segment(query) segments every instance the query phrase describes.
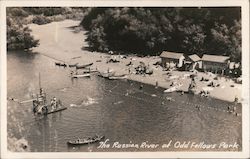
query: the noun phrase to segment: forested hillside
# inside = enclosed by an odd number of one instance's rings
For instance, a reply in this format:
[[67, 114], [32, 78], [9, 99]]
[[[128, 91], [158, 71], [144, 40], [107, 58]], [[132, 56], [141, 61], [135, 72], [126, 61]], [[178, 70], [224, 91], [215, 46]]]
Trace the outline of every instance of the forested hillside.
[[196, 53], [201, 57], [204, 53], [208, 54], [227, 55], [231, 57], [231, 60], [237, 61], [241, 61], [241, 13], [240, 8], [92, 8], [84, 18], [81, 24], [89, 31], [88, 36], [88, 41], [91, 49], [106, 52], [110, 50], [128, 53], [133, 53], [145, 55], [159, 55], [164, 50], [179, 52], [182, 52], [186, 54], [192, 54]]

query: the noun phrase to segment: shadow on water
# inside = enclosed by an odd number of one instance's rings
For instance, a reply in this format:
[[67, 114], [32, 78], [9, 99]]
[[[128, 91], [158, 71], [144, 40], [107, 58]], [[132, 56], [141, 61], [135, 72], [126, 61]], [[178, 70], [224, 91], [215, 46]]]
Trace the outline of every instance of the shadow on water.
[[19, 60], [30, 60], [30, 61], [35, 59], [36, 56], [40, 54], [39, 53], [30, 51], [8, 51], [7, 53], [8, 55], [12, 55], [18, 57]]

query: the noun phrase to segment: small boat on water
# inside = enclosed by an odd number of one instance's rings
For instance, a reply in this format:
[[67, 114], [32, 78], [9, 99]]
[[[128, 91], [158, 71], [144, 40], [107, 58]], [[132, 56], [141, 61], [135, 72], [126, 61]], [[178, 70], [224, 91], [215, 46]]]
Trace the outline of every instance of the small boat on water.
[[60, 66], [61, 63], [57, 62], [55, 62], [55, 65]]
[[74, 63], [76, 64], [69, 64], [69, 67], [76, 67], [78, 63]]
[[97, 70], [85, 70], [87, 71], [83, 71], [83, 73], [96, 73], [100, 71]]
[[93, 63], [88, 63], [90, 64], [80, 65], [76, 65], [76, 69], [83, 69], [87, 67], [89, 67], [93, 65]]
[[90, 77], [90, 73], [87, 73], [83, 74], [74, 74], [73, 73], [72, 78], [79, 78], [86, 77]]
[[36, 96], [36, 98], [32, 100], [33, 102], [33, 112], [35, 116], [46, 116], [46, 115], [54, 113], [65, 110], [68, 108], [64, 106], [63, 106], [62, 102], [54, 97], [51, 100], [49, 104], [47, 101], [47, 96], [46, 94], [41, 87], [40, 78], [40, 72], [39, 74], [39, 85], [40, 91]]
[[73, 59], [81, 58], [81, 56], [77, 56], [75, 57], [70, 58]]
[[109, 76], [108, 78], [111, 80], [123, 79], [127, 79], [127, 75], [123, 74], [124, 75], [117, 75]]
[[89, 138], [85, 138], [81, 139], [79, 138], [75, 140], [71, 140], [66, 143], [69, 145], [75, 145], [73, 146], [82, 145], [89, 144], [97, 142], [105, 138], [105, 136], [101, 136], [97, 135], [95, 136], [90, 138], [89, 136]]
[[47, 114], [50, 114], [62, 111], [67, 109], [67, 107], [60, 107], [62, 108], [58, 108], [54, 110], [48, 111]]
[[105, 78], [108, 78], [114, 76], [115, 72], [99, 72], [98, 76]]
[[68, 66], [64, 63], [56, 62], [55, 63], [56, 66], [61, 66], [66, 67]]
[[179, 88], [184, 84], [178, 84], [176, 85], [165, 90], [164, 89], [164, 93], [169, 93], [174, 92], [179, 90]]
[[67, 109], [67, 107], [63, 106], [60, 100], [56, 100], [55, 96], [51, 101], [51, 104], [48, 104], [46, 100], [46, 94], [44, 93], [37, 95], [37, 99], [33, 100], [33, 109], [34, 115], [38, 116], [42, 115], [46, 116], [46, 115], [62, 111]]

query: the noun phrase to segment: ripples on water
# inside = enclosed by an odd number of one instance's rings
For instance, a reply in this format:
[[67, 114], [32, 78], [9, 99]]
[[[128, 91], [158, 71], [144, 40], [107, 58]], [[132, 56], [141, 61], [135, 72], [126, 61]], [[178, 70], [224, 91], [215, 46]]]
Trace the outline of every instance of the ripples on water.
[[[179, 93], [163, 94], [163, 89], [160, 88], [156, 89], [152, 86], [148, 85], [144, 85], [143, 90], [139, 90], [140, 83], [129, 81], [111, 81], [94, 76], [90, 78], [72, 79], [69, 77], [70, 69], [55, 67], [53, 60], [38, 54], [8, 53], [8, 97], [14, 97], [18, 99], [26, 100], [30, 99], [35, 92], [38, 92], [38, 75], [41, 71], [42, 79], [42, 86], [48, 94], [49, 99], [55, 96], [63, 102], [68, 109], [59, 113], [52, 114], [45, 118], [41, 119], [35, 119], [31, 111], [31, 103], [18, 104], [18, 102], [8, 101], [8, 132], [9, 138], [13, 137], [27, 140], [30, 150], [40, 152], [49, 151], [146, 151], [139, 149], [97, 149], [98, 143], [79, 147], [68, 147], [66, 143], [69, 139], [76, 139], [76, 137], [81, 137], [92, 136], [97, 133], [103, 135], [112, 142], [118, 141], [121, 143], [140, 143], [144, 141], [161, 144], [167, 143], [171, 140], [176, 141], [184, 141], [205, 142], [209, 144], [224, 142], [232, 143], [236, 142], [241, 145], [241, 118], [226, 112], [227, 108], [231, 103], [209, 98], [203, 98], [186, 94], [181, 96]], [[237, 106], [237, 111], [241, 114], [241, 106]], [[153, 151], [166, 151], [161, 149], [150, 149]], [[175, 149], [166, 149], [169, 151]]]

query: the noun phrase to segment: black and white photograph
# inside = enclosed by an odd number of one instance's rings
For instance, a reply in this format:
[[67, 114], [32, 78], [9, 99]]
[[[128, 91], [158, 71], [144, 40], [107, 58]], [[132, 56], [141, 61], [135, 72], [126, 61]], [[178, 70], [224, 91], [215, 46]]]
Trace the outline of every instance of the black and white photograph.
[[[37, 4], [33, 5], [2, 5], [5, 25], [5, 43], [1, 43], [1, 62], [6, 74], [2, 73], [1, 80], [5, 79], [5, 85], [2, 90], [1, 105], [1, 115], [6, 112], [5, 131], [0, 138], [6, 145], [1, 145], [2, 152], [17, 154], [25, 158], [25, 154], [48, 153], [46, 154], [61, 153], [73, 154], [78, 153], [90, 154], [101, 153], [114, 153], [113, 157], [122, 157], [114, 154], [118, 152], [135, 153], [153, 152], [164, 153], [183, 153], [187, 152], [196, 153], [220, 153], [228, 154], [232, 153], [232, 157], [238, 153], [247, 158], [249, 154], [249, 122], [244, 119], [249, 119], [249, 67], [249, 48], [243, 45], [249, 45], [249, 39], [245, 39], [244, 33], [248, 33], [249, 25], [244, 25], [249, 19], [244, 19], [249, 13], [244, 12], [242, 3], [231, 5], [197, 5], [190, 3], [186, 6], [182, 6], [180, 0], [178, 5], [134, 5], [117, 6], [95, 5], [57, 5], [46, 6]], [[249, 1], [242, 1], [249, 6]], [[2, 117], [1, 126], [5, 125]], [[33, 158], [39, 157], [34, 154]], [[157, 153], [152, 156], [157, 157]]]

